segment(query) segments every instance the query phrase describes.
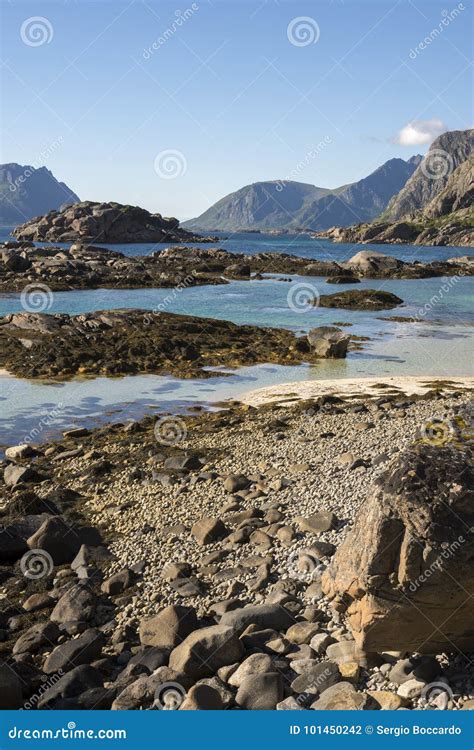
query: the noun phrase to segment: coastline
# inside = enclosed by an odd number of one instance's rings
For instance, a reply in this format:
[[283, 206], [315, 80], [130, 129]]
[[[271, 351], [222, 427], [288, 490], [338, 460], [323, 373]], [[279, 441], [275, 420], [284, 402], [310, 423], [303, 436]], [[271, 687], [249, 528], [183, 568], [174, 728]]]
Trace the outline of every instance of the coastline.
[[388, 389], [398, 390], [402, 396], [422, 395], [438, 385], [448, 390], [452, 387], [458, 389], [469, 390], [474, 389], [474, 376], [453, 377], [409, 376], [382, 376], [371, 378], [355, 378], [328, 380], [312, 380], [291, 382], [247, 391], [237, 399], [245, 405], [255, 407], [271, 404], [291, 405], [300, 400], [314, 399], [324, 395], [334, 395], [347, 397], [378, 396], [386, 394]]

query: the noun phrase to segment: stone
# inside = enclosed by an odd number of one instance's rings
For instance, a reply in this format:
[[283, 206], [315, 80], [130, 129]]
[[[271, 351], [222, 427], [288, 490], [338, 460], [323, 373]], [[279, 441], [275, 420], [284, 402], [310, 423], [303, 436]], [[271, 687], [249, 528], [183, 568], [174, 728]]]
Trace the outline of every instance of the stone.
[[405, 705], [405, 701], [397, 694], [387, 690], [367, 690], [367, 693], [373, 700], [381, 710], [396, 710]]
[[397, 694], [403, 699], [411, 699], [418, 698], [421, 694], [427, 683], [423, 681], [415, 679], [410, 679], [405, 682], [398, 687]]
[[350, 336], [344, 333], [341, 329], [334, 326], [321, 326], [310, 330], [307, 337], [311, 348], [317, 357], [326, 358], [345, 358], [350, 340]]
[[230, 493], [234, 493], [246, 489], [250, 486], [250, 481], [245, 475], [239, 474], [229, 474], [224, 481], [223, 486], [226, 491]]
[[46, 592], [41, 592], [30, 595], [22, 604], [23, 609], [27, 612], [35, 612], [46, 608], [53, 607], [55, 602]]
[[427, 682], [435, 681], [442, 671], [439, 663], [433, 656], [425, 655], [398, 660], [391, 668], [389, 674], [390, 682], [400, 685], [411, 679], [418, 679]]
[[86, 631], [76, 638], [59, 645], [51, 652], [44, 663], [43, 670], [46, 674], [66, 672], [82, 664], [87, 664], [101, 657], [102, 649], [105, 643], [105, 636], [101, 631], [91, 628]]
[[318, 633], [311, 638], [310, 642], [310, 646], [316, 654], [324, 654], [327, 648], [330, 644], [334, 643], [334, 638], [328, 634], [324, 633]]
[[340, 675], [338, 667], [334, 662], [319, 662], [316, 666], [312, 667], [309, 671], [295, 678], [291, 684], [291, 689], [297, 693], [307, 693], [313, 695], [321, 693], [329, 687], [340, 681]]
[[257, 626], [261, 629], [274, 629], [280, 631], [287, 630], [294, 622], [294, 618], [289, 611], [282, 606], [277, 604], [263, 604], [259, 605], [249, 605], [240, 609], [228, 612], [223, 615], [220, 622], [221, 625], [230, 626], [237, 632], [242, 632], [248, 625], [253, 624]]
[[21, 444], [16, 446], [12, 446], [5, 449], [5, 457], [9, 459], [14, 461], [19, 460], [33, 456], [35, 453], [34, 449], [27, 443], [25, 444]]
[[15, 643], [12, 650], [12, 654], [29, 653], [35, 653], [44, 646], [54, 646], [59, 636], [60, 632], [58, 627], [55, 623], [46, 621], [32, 625], [28, 630], [21, 635]]
[[198, 626], [195, 608], [179, 605], [169, 605], [155, 616], [141, 621], [139, 629], [139, 635], [141, 644], [147, 646], [154, 646], [172, 649], [179, 645], [192, 631], [196, 630]]
[[351, 682], [357, 682], [359, 677], [360, 672], [360, 668], [357, 662], [343, 662], [339, 665], [339, 669], [342, 679]]
[[314, 514], [308, 517], [298, 517], [295, 519], [298, 525], [301, 530], [316, 534], [328, 531], [335, 527], [337, 520], [335, 513], [322, 511]]
[[362, 710], [366, 708], [369, 701], [368, 696], [363, 693], [357, 693], [353, 685], [348, 682], [340, 682], [324, 690], [319, 698], [311, 705], [311, 709], [316, 710]]
[[198, 543], [202, 545], [208, 544], [223, 539], [229, 532], [227, 528], [220, 519], [207, 517], [201, 519], [193, 525], [191, 532]]
[[135, 582], [136, 578], [130, 569], [126, 568], [117, 572], [102, 582], [101, 587], [101, 591], [111, 596], [115, 596], [122, 593]]
[[279, 702], [276, 706], [276, 710], [304, 710], [304, 707], [298, 703], [294, 696], [290, 696]]
[[235, 699], [237, 705], [243, 709], [252, 710], [274, 710], [276, 706], [283, 698], [283, 683], [281, 674], [274, 672], [268, 672], [261, 674], [253, 674], [249, 675], [243, 679], [237, 692]]
[[150, 707], [155, 697], [155, 692], [158, 686], [156, 680], [149, 676], [141, 676], [122, 690], [116, 697], [111, 706], [111, 710], [130, 710], [139, 709], [145, 707]]
[[34, 534], [27, 539], [27, 543], [30, 549], [41, 549], [46, 551], [52, 558], [55, 565], [59, 565], [70, 563], [74, 559], [82, 544], [86, 543], [91, 545], [100, 544], [100, 535], [96, 528], [90, 527], [79, 527], [65, 523], [61, 517], [57, 516], [52, 516], [46, 520]]
[[231, 675], [227, 681], [229, 685], [238, 688], [247, 676], [260, 674], [272, 671], [272, 659], [268, 654], [260, 653], [254, 653], [247, 657]]
[[192, 571], [191, 566], [186, 562], [170, 562], [165, 565], [162, 570], [161, 574], [165, 581], [171, 582], [182, 578], [186, 578], [190, 576]]
[[67, 590], [59, 599], [51, 614], [50, 618], [53, 622], [62, 623], [90, 620], [94, 613], [96, 608], [96, 597], [89, 589], [82, 585], [78, 584]]
[[5, 485], [8, 487], [13, 487], [21, 483], [30, 483], [39, 481], [38, 475], [31, 467], [13, 464], [9, 464], [5, 467], [3, 476]]
[[397, 455], [377, 481], [349, 533], [322, 577], [323, 588], [330, 599], [344, 601], [349, 625], [358, 644], [366, 651], [400, 650], [435, 654], [456, 649], [469, 654], [474, 648], [474, 635], [469, 599], [474, 593], [474, 570], [471, 563], [474, 553], [474, 527], [472, 523], [471, 494], [474, 478], [467, 449], [449, 444], [437, 445], [427, 442], [420, 442]]
[[13, 669], [4, 662], [0, 664], [0, 710], [16, 710], [21, 708], [23, 703], [23, 693], [20, 679]]
[[55, 708], [58, 703], [63, 699], [78, 696], [86, 691], [95, 687], [103, 687], [103, 679], [98, 670], [89, 665], [80, 665], [65, 674], [43, 693], [38, 700], [37, 707], [39, 709]]
[[224, 708], [220, 693], [214, 688], [206, 684], [197, 684], [191, 687], [179, 709], [180, 710], [219, 710]]
[[295, 644], [309, 644], [312, 638], [319, 630], [319, 623], [301, 622], [297, 622], [288, 629], [285, 634], [286, 639]]
[[220, 667], [231, 664], [240, 660], [243, 653], [243, 645], [232, 628], [224, 624], [197, 629], [193, 632], [179, 645], [171, 652], [169, 666], [177, 671], [182, 672], [196, 678], [206, 677], [215, 674]]
[[353, 640], [343, 640], [329, 645], [327, 646], [326, 653], [329, 658], [339, 664], [354, 662], [364, 667], [371, 666], [372, 664], [372, 659], [368, 654], [358, 647], [356, 642]]

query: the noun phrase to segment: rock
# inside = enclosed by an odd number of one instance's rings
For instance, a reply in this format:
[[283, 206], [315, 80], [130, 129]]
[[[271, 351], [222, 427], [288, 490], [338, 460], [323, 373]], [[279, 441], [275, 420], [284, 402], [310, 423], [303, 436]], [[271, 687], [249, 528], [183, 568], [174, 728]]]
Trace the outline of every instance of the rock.
[[149, 646], [155, 646], [172, 649], [179, 645], [191, 633], [198, 627], [197, 618], [194, 608], [177, 605], [170, 605], [155, 616], [141, 621], [139, 629], [140, 642], [144, 645]]
[[111, 706], [111, 710], [131, 710], [141, 708], [145, 706], [148, 707], [152, 704], [158, 684], [153, 677], [146, 676], [142, 676], [130, 684], [121, 691], [114, 700]]
[[23, 696], [21, 682], [19, 678], [12, 668], [4, 662], [0, 664], [0, 710], [16, 710], [21, 708], [23, 703]]
[[263, 629], [271, 628], [280, 631], [287, 630], [294, 622], [294, 618], [289, 611], [279, 604], [264, 604], [260, 605], [250, 605], [237, 610], [227, 612], [221, 617], [220, 625], [230, 626], [235, 632], [241, 632], [251, 624], [258, 626], [258, 628]]
[[352, 683], [356, 683], [358, 680], [360, 672], [360, 668], [357, 662], [343, 662], [339, 664], [339, 670], [342, 678]]
[[46, 608], [53, 607], [55, 602], [46, 592], [43, 592], [30, 595], [22, 604], [23, 609], [27, 612], [35, 612]]
[[294, 696], [290, 696], [285, 699], [276, 705], [276, 710], [304, 710], [304, 707], [298, 703]]
[[397, 694], [403, 699], [411, 699], [418, 698], [421, 694], [427, 683], [423, 681], [415, 679], [409, 679], [398, 687]]
[[55, 708], [61, 699], [75, 697], [86, 691], [95, 687], [102, 687], [103, 680], [98, 670], [89, 665], [80, 665], [65, 674], [43, 693], [38, 700], [37, 707], [39, 709]]
[[115, 596], [122, 593], [135, 582], [136, 578], [130, 569], [126, 568], [120, 571], [119, 571], [103, 581], [101, 585], [101, 590], [105, 593], [111, 596]]
[[291, 643], [300, 644], [309, 644], [312, 638], [319, 630], [319, 623], [301, 622], [297, 622], [290, 627], [286, 632], [285, 636]]
[[322, 654], [326, 653], [326, 649], [330, 644], [334, 643], [334, 638], [326, 633], [321, 633], [313, 636], [310, 641], [310, 646], [316, 654]]
[[359, 513], [352, 530], [336, 553], [331, 564], [322, 577], [323, 589], [330, 598], [338, 597], [347, 607], [348, 622], [359, 645], [367, 651], [399, 650], [412, 652], [439, 653], [457, 648], [468, 654], [474, 647], [474, 634], [468, 601], [474, 592], [474, 571], [470, 562], [474, 554], [474, 540], [470, 492], [474, 482], [468, 449], [447, 445], [442, 446], [420, 443], [397, 455], [375, 485], [368, 500]]
[[329, 658], [339, 664], [354, 662], [364, 667], [372, 666], [372, 657], [361, 649], [354, 640], [346, 640], [334, 643], [327, 646], [326, 653]]
[[9, 487], [13, 487], [21, 483], [30, 483], [39, 481], [38, 475], [31, 467], [13, 464], [9, 464], [5, 467], [3, 476], [5, 485]]
[[13, 562], [19, 559], [28, 549], [25, 539], [14, 525], [9, 525], [5, 527], [0, 527], [0, 563]]
[[223, 703], [219, 692], [211, 686], [204, 684], [195, 684], [188, 692], [185, 699], [181, 705], [179, 710], [219, 710], [223, 708]]
[[78, 552], [82, 544], [96, 545], [100, 544], [100, 535], [96, 528], [90, 527], [84, 527], [70, 526], [57, 516], [53, 516], [45, 520], [40, 527], [31, 537], [27, 539], [27, 543], [30, 549], [41, 549], [46, 551], [51, 557], [55, 565], [60, 565], [71, 562]]
[[165, 581], [171, 582], [182, 578], [186, 578], [190, 576], [192, 571], [191, 566], [186, 562], [169, 562], [163, 568], [161, 574]]
[[256, 675], [271, 672], [273, 669], [271, 657], [267, 654], [261, 653], [254, 653], [247, 657], [230, 676], [228, 680], [227, 679], [228, 684], [234, 687], [240, 687], [242, 681], [250, 675]]
[[43, 667], [44, 672], [48, 674], [57, 672], [61, 673], [66, 672], [82, 664], [87, 664], [100, 657], [105, 641], [105, 637], [103, 633], [96, 629], [91, 628], [76, 638], [59, 645], [53, 650], [47, 658]]
[[261, 674], [253, 674], [249, 675], [243, 679], [238, 690], [235, 698], [237, 705], [244, 709], [251, 710], [273, 710], [283, 697], [283, 683], [281, 674], [274, 672], [269, 672]]
[[314, 514], [308, 517], [298, 517], [295, 519], [300, 529], [308, 532], [317, 534], [331, 530], [336, 525], [337, 521], [335, 514], [331, 512], [322, 511]]
[[368, 690], [367, 693], [382, 710], [396, 710], [404, 706], [405, 702], [399, 695], [387, 690]]
[[80, 585], [75, 585], [61, 596], [53, 610], [50, 617], [51, 621], [58, 623], [64, 623], [80, 621], [89, 621], [95, 612], [96, 606], [96, 596], [84, 586]]
[[350, 268], [367, 275], [377, 275], [382, 271], [392, 271], [402, 267], [404, 263], [396, 258], [373, 250], [364, 250], [357, 253], [348, 260], [345, 265]]
[[191, 533], [199, 544], [203, 545], [218, 541], [226, 536], [229, 532], [227, 528], [220, 519], [216, 518], [205, 517], [201, 519], [192, 526]]
[[400, 685], [411, 679], [418, 679], [427, 682], [435, 681], [442, 671], [439, 663], [433, 656], [419, 656], [398, 660], [391, 668], [389, 674], [390, 682]]
[[35, 453], [34, 449], [28, 443], [6, 448], [5, 453], [6, 458], [14, 461], [19, 460], [33, 456]]
[[356, 692], [354, 686], [348, 682], [340, 682], [330, 687], [323, 691], [318, 700], [311, 705], [311, 709], [316, 710], [362, 710], [367, 707], [368, 697], [366, 694]]
[[26, 632], [21, 635], [15, 643], [12, 650], [12, 654], [29, 653], [35, 653], [44, 646], [54, 646], [60, 633], [59, 629], [55, 623], [46, 621], [32, 625]]
[[234, 493], [248, 488], [250, 486], [250, 482], [248, 478], [244, 475], [240, 474], [229, 474], [224, 481], [223, 486], [226, 491], [230, 493]]
[[321, 326], [310, 330], [307, 337], [310, 345], [315, 355], [322, 358], [345, 358], [350, 340], [350, 336], [346, 335], [341, 329], [333, 326]]
[[366, 289], [362, 290], [350, 290], [328, 295], [321, 295], [319, 299], [319, 305], [322, 307], [357, 310], [378, 311], [386, 309], [391, 309], [399, 305], [403, 304], [403, 300], [393, 293], [377, 290]]
[[338, 667], [334, 662], [319, 662], [307, 672], [297, 677], [291, 684], [291, 689], [297, 693], [307, 693], [313, 695], [317, 695], [336, 683], [340, 681], [340, 675]]
[[243, 646], [231, 627], [223, 624], [195, 630], [178, 646], [171, 652], [169, 666], [176, 671], [184, 673], [196, 678], [210, 676], [216, 673], [220, 667], [239, 661], [243, 653]]
[[223, 708], [228, 708], [234, 701], [234, 694], [218, 676], [214, 677], [201, 679], [197, 684], [200, 685], [207, 685], [215, 690], [220, 695], [221, 703]]

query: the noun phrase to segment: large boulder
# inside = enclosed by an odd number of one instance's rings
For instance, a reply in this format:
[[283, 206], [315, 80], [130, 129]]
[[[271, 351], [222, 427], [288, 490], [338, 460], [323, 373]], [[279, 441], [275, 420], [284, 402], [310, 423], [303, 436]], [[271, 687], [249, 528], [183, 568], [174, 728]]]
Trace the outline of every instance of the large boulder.
[[[351, 270], [360, 272], [363, 275], [377, 275], [383, 272], [398, 269], [404, 265], [403, 261], [399, 260], [393, 256], [389, 256], [373, 250], [364, 250], [358, 252], [347, 261], [346, 266]], [[369, 240], [369, 237], [364, 238]]]
[[322, 579], [323, 589], [340, 611], [346, 609], [348, 622], [358, 646], [371, 653], [390, 650], [432, 653], [459, 651], [468, 653], [474, 649], [474, 629], [472, 623], [472, 596], [474, 592], [474, 507], [472, 489], [474, 485], [470, 449], [453, 445], [436, 446], [421, 442], [403, 452], [377, 481], [367, 501], [360, 510], [352, 530], [338, 550]]
[[231, 626], [217, 625], [203, 628], [194, 631], [178, 646], [171, 652], [169, 666], [177, 672], [182, 672], [195, 678], [211, 676], [216, 673], [219, 668], [240, 661], [244, 651], [242, 644]]
[[322, 358], [345, 358], [346, 356], [350, 337], [344, 333], [341, 329], [334, 326], [321, 326], [310, 330], [307, 336], [310, 345], [315, 355]]

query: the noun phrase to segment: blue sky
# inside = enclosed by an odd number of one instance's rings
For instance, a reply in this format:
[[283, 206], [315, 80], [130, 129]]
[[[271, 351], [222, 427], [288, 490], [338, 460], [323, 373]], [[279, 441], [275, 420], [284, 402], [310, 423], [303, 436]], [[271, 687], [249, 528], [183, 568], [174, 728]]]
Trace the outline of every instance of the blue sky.
[[2, 51], [2, 161], [47, 166], [84, 199], [128, 202], [183, 219], [197, 215], [223, 195], [257, 180], [290, 178], [330, 188], [362, 178], [391, 157], [423, 152], [439, 130], [472, 127], [472, 6], [470, 2], [407, 0], [385, 2], [250, 0], [228, 1], [84, 0], [1, 0], [3, 28]]

